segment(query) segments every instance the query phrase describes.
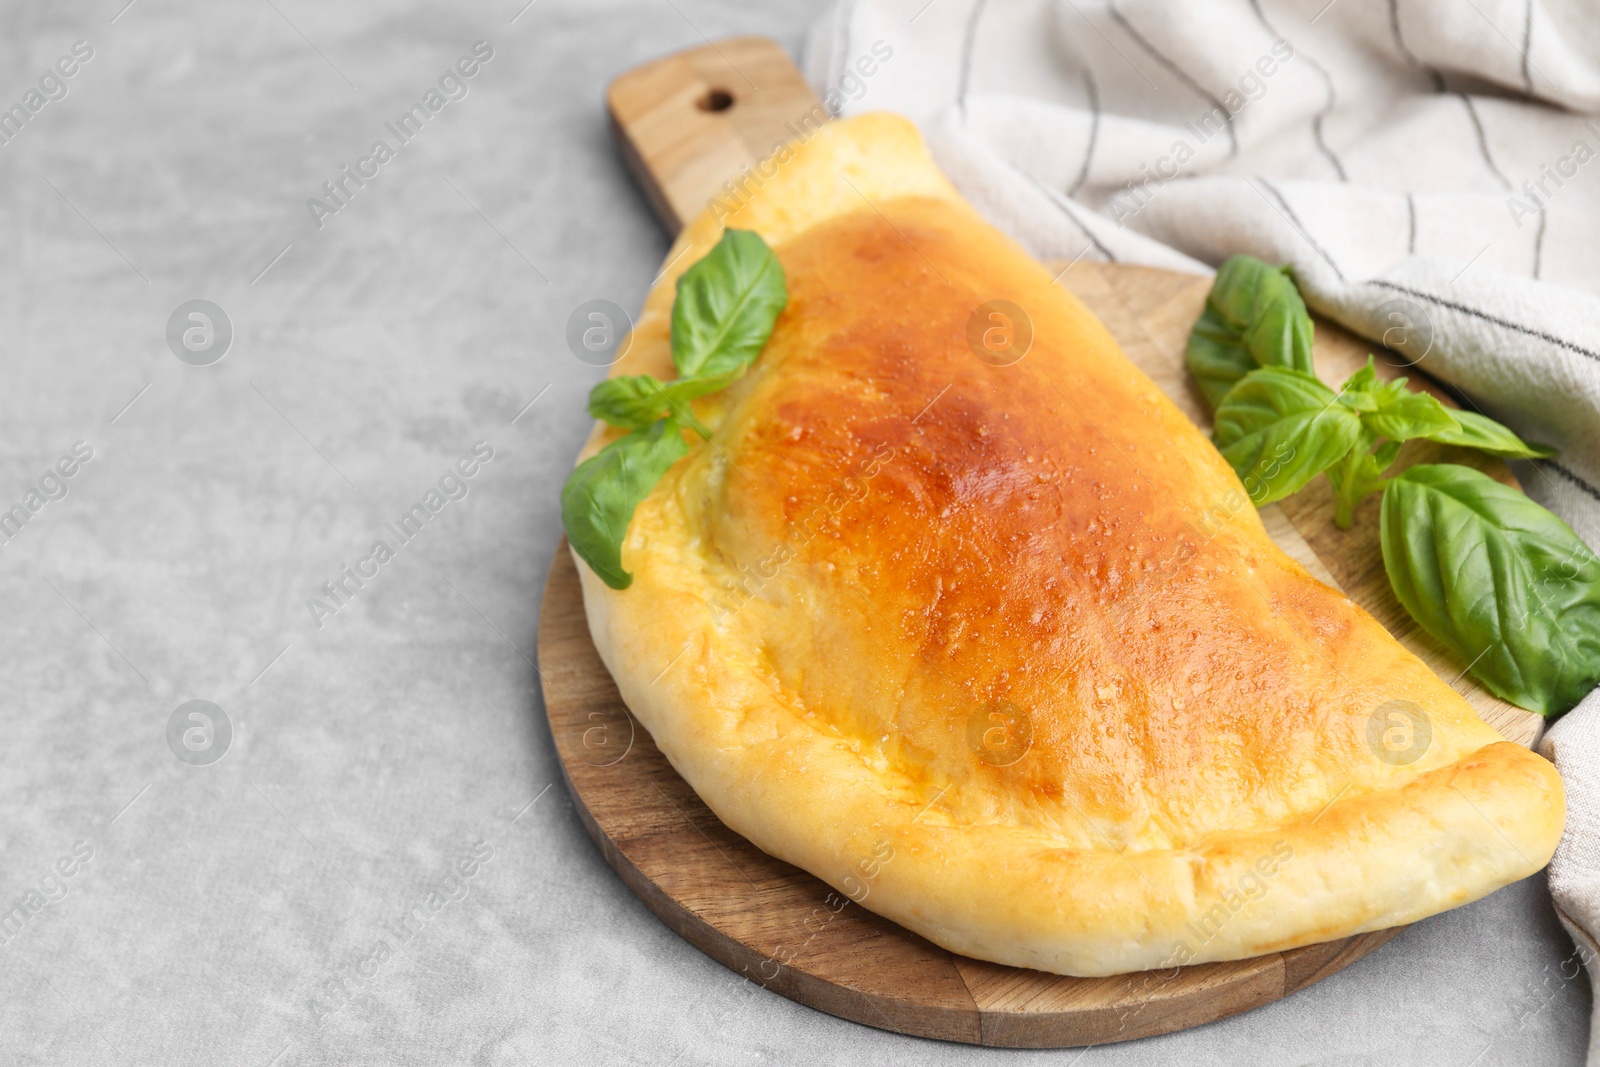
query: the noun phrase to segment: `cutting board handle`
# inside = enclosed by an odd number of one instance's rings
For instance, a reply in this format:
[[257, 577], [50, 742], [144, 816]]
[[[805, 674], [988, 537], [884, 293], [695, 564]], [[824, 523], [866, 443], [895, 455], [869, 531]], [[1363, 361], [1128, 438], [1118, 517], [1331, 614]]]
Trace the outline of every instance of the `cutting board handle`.
[[724, 189], [724, 185], [777, 149], [830, 117], [783, 48], [768, 37], [743, 37], [722, 40], [673, 54], [629, 70], [612, 81], [605, 95], [613, 132], [627, 164], [665, 228], [674, 235]]

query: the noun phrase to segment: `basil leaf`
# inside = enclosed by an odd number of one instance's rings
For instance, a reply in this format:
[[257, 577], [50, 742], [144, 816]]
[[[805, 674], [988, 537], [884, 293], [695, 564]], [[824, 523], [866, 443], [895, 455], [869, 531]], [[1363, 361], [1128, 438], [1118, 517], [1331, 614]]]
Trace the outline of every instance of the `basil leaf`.
[[1548, 446], [1528, 444], [1503, 425], [1476, 412], [1462, 410], [1451, 412], [1458, 424], [1456, 429], [1429, 435], [1429, 439], [1443, 443], [1467, 447], [1509, 458], [1530, 459], [1549, 458], [1557, 454], [1557, 450]]
[[1234, 384], [1257, 367], [1256, 361], [1244, 344], [1238, 332], [1232, 329], [1208, 303], [1189, 336], [1186, 352], [1186, 362], [1209, 408], [1214, 410]]
[[1287, 268], [1267, 271], [1261, 275], [1255, 296], [1256, 304], [1252, 318], [1244, 333], [1245, 343], [1261, 366], [1279, 365], [1313, 374], [1312, 346], [1313, 336], [1312, 321], [1299, 292], [1287, 273]]
[[647, 426], [665, 415], [668, 410], [659, 380], [648, 375], [614, 377], [598, 383], [590, 392], [587, 409], [591, 416], [614, 426], [632, 429]]
[[1436, 434], [1458, 431], [1460, 425], [1451, 411], [1429, 394], [1406, 389], [1406, 379], [1400, 378], [1385, 384], [1369, 394], [1375, 402], [1374, 410], [1362, 412], [1362, 422], [1378, 437], [1396, 441], [1424, 438], [1437, 439]]
[[1356, 448], [1361, 435], [1360, 417], [1336, 401], [1336, 394], [1312, 375], [1285, 368], [1271, 367], [1254, 370], [1231, 389], [1217, 410], [1213, 440], [1244, 483], [1257, 507], [1290, 495]]
[[761, 237], [754, 232], [729, 229], [714, 248], [679, 277], [671, 324], [671, 350], [680, 378], [720, 376], [741, 371], [757, 358], [787, 300], [786, 280], [780, 263]]
[[1251, 256], [1239, 255], [1228, 258], [1219, 270], [1208, 301], [1231, 327], [1241, 333], [1252, 355], [1260, 366], [1282, 366], [1313, 373], [1312, 352], [1313, 328], [1309, 314], [1287, 266], [1275, 267]]
[[664, 383], [649, 375], [620, 376], [600, 382], [591, 391], [588, 404], [589, 415], [611, 425], [630, 429], [646, 427], [658, 419], [676, 413], [688, 416], [687, 402], [725, 387], [742, 374], [742, 369], [738, 374], [680, 379]]
[[676, 421], [668, 417], [618, 439], [578, 466], [568, 478], [561, 492], [563, 526], [574, 549], [596, 574], [613, 589], [626, 589], [634, 576], [622, 568], [621, 547], [636, 508], [673, 464], [690, 450]]
[[1329, 468], [1326, 474], [1336, 494], [1335, 525], [1341, 529], [1348, 529], [1353, 521], [1355, 508], [1368, 494], [1387, 485], [1382, 473], [1396, 460], [1401, 447], [1400, 441], [1387, 441], [1377, 446], [1377, 435], [1363, 425], [1357, 445], [1341, 460]]
[[1339, 401], [1357, 412], [1382, 416], [1363, 420], [1381, 437], [1397, 440], [1407, 440], [1419, 437], [1511, 458], [1527, 459], [1548, 458], [1558, 453], [1553, 448], [1525, 443], [1508, 428], [1476, 412], [1448, 409], [1426, 394], [1405, 390], [1405, 377], [1383, 384], [1376, 379], [1374, 356], [1369, 355], [1367, 365], [1350, 376], [1341, 388]]
[[1600, 561], [1563, 521], [1519, 492], [1463, 465], [1414, 465], [1389, 483], [1382, 503], [1381, 544], [1386, 571], [1401, 605], [1431, 634], [1450, 648], [1485, 687], [1501, 698], [1551, 718], [1569, 710], [1600, 681]]
[[1340, 401], [1355, 410], [1376, 410], [1377, 400], [1373, 395], [1379, 387], [1375, 369], [1375, 358], [1369, 353], [1367, 363], [1349, 377], [1341, 387], [1339, 395]]
[[1313, 324], [1287, 267], [1275, 267], [1248, 255], [1231, 256], [1219, 269], [1207, 299], [1206, 308], [1190, 337], [1186, 359], [1209, 405], [1216, 407], [1231, 386], [1256, 367], [1281, 366], [1313, 374], [1312, 351]]
[[1363, 425], [1376, 438], [1402, 441], [1460, 429], [1452, 413], [1429, 394], [1408, 390], [1406, 377], [1380, 383], [1376, 374], [1374, 357], [1369, 354], [1367, 364], [1349, 377], [1339, 391], [1339, 401], [1345, 406], [1361, 414]]

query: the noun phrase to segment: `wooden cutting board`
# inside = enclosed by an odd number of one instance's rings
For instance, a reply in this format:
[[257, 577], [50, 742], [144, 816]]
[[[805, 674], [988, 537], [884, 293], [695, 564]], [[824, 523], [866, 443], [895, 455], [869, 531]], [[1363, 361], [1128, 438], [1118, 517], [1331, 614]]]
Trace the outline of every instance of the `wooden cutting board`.
[[[544, 594], [538, 650], [545, 704], [555, 745], [577, 812], [607, 860], [644, 903], [685, 939], [759, 986], [847, 1019], [913, 1035], [997, 1046], [1044, 1047], [1091, 1045], [1148, 1036], [1209, 1022], [1286, 996], [1359, 959], [1394, 936], [1394, 929], [1242, 961], [1095, 979], [1068, 978], [959, 957], [864, 909], [813, 877], [766, 854], [724, 826], [678, 776], [624, 706], [589, 637], [576, 569], [564, 540], [556, 551]], [[618, 144], [664, 224], [674, 232], [729, 180], [823, 112], [783, 50], [763, 37], [715, 42], [629, 71], [612, 83], [607, 99]], [[1395, 601], [1383, 570], [1377, 538], [1377, 496], [1369, 497], [1349, 532], [1334, 528], [1332, 494], [1322, 478], [1298, 495], [1261, 511], [1272, 537], [1323, 581], [1341, 588], [1452, 684], [1505, 736], [1528, 746], [1536, 741], [1543, 720], [1498, 700], [1466, 679], [1460, 663], [1414, 624]], [[1059, 279], [1100, 317], [1133, 360], [1202, 426], [1208, 418], [1183, 369], [1184, 342], [1209, 290], [1209, 278], [1148, 268], [1078, 262]], [[1328, 381], [1340, 381], [1364, 362], [1369, 344], [1319, 319], [1314, 352], [1319, 371]], [[1468, 462], [1511, 484], [1505, 464], [1465, 451], [1414, 442], [1400, 460]]]

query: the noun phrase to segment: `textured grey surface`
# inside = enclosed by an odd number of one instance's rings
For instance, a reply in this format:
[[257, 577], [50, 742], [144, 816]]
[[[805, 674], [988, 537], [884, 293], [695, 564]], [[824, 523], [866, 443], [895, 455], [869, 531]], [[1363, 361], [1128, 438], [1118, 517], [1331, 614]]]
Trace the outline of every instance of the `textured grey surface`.
[[[677, 3], [482, 3], [378, 12], [289, 0], [222, 5], [60, 1], [8, 6], [0, 16], [0, 104], [10, 106], [80, 39], [95, 54], [0, 152], [0, 509], [16, 504], [78, 440], [94, 454], [1, 550], [0, 898], [25, 910], [0, 947], [0, 1062], [53, 1064], [818, 1063], [1579, 1063], [1589, 991], [1560, 977], [1567, 945], [1537, 878], [1410, 929], [1376, 955], [1283, 1003], [1184, 1034], [1092, 1051], [1021, 1053], [922, 1042], [835, 1020], [746, 984], [671, 934], [620, 885], [585, 836], [558, 781], [531, 663], [540, 588], [559, 530], [555, 493], [587, 426], [581, 400], [599, 371], [572, 358], [562, 340], [567, 313], [596, 296], [637, 307], [666, 243], [615, 158], [600, 105], [605, 81], [632, 64], [709, 36], [759, 31], [796, 45], [810, 5]], [[304, 203], [375, 140], [480, 38], [494, 57], [339, 213], [316, 228]], [[219, 303], [237, 331], [227, 357], [206, 368], [180, 363], [164, 340], [169, 312], [194, 297]], [[170, 714], [191, 698], [216, 701], [234, 726], [227, 755], [206, 768], [180, 763], [165, 739]], [[408, 545], [385, 530], [481, 440], [494, 454]], [[383, 537], [397, 552], [337, 614], [315, 625], [306, 602]]]

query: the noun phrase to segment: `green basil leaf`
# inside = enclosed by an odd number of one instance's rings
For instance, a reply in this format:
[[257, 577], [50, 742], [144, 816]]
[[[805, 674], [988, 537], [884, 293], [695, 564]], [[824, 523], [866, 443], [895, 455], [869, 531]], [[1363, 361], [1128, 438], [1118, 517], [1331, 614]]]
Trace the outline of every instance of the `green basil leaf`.
[[1509, 429], [1495, 421], [1476, 412], [1462, 410], [1452, 412], [1458, 424], [1456, 429], [1429, 435], [1429, 439], [1443, 443], [1467, 447], [1509, 458], [1530, 459], [1549, 458], [1557, 454], [1557, 450], [1546, 446], [1525, 443]]
[[1501, 698], [1551, 718], [1566, 712], [1600, 682], [1600, 561], [1563, 521], [1519, 492], [1467, 467], [1444, 464], [1412, 466], [1388, 484], [1382, 503], [1381, 544], [1386, 571], [1401, 605], [1431, 634], [1451, 649], [1485, 687]]
[[644, 427], [663, 417], [669, 410], [659, 381], [650, 375], [635, 375], [610, 378], [599, 383], [591, 390], [588, 403], [588, 411], [590, 415], [611, 425], [631, 429]]
[[1377, 406], [1376, 392], [1379, 387], [1375, 369], [1375, 359], [1370, 353], [1366, 365], [1351, 375], [1340, 388], [1339, 400], [1356, 411], [1366, 411], [1375, 410]]
[[714, 248], [679, 277], [671, 324], [671, 350], [680, 378], [719, 376], [740, 371], [757, 358], [787, 300], [786, 279], [776, 256], [757, 233], [729, 229]]
[[1374, 410], [1361, 412], [1362, 423], [1378, 437], [1398, 442], [1418, 438], [1437, 439], [1436, 434], [1458, 431], [1460, 425], [1451, 411], [1429, 394], [1406, 389], [1406, 379], [1401, 378], [1388, 383], [1369, 394], [1375, 401]]
[[1369, 354], [1366, 365], [1349, 377], [1341, 388], [1338, 398], [1343, 405], [1361, 414], [1364, 427], [1376, 438], [1401, 441], [1459, 430], [1459, 425], [1451, 412], [1429, 394], [1408, 390], [1406, 377], [1383, 382], [1377, 379], [1374, 357]]
[[1377, 446], [1377, 436], [1363, 424], [1357, 445], [1344, 458], [1327, 469], [1326, 475], [1334, 489], [1336, 502], [1335, 523], [1339, 529], [1348, 529], [1352, 523], [1356, 506], [1370, 493], [1384, 487], [1387, 481], [1381, 476], [1398, 456], [1401, 446], [1399, 441], [1387, 441]]
[[1244, 344], [1239, 333], [1231, 328], [1208, 303], [1191, 333], [1186, 347], [1186, 363], [1209, 407], [1214, 410], [1234, 384], [1257, 367], [1257, 363]]
[[1251, 256], [1232, 256], [1220, 266], [1207, 299], [1206, 309], [1191, 334], [1186, 359], [1208, 403], [1215, 408], [1232, 385], [1256, 367], [1282, 366], [1312, 374], [1313, 324], [1287, 267], [1275, 267]]
[[1313, 374], [1312, 351], [1313, 326], [1304, 302], [1286, 266], [1274, 267], [1252, 256], [1231, 256], [1220, 268], [1207, 302], [1217, 309], [1222, 319], [1241, 334], [1252, 355], [1260, 366], [1282, 366]]
[[1406, 389], [1404, 377], [1384, 384], [1376, 379], [1374, 358], [1369, 355], [1367, 365], [1352, 375], [1340, 389], [1340, 403], [1368, 417], [1363, 422], [1380, 437], [1398, 441], [1420, 438], [1474, 449], [1510, 458], [1528, 459], [1549, 458], [1557, 451], [1546, 446], [1528, 444], [1503, 425], [1476, 412], [1446, 408], [1431, 396]]
[[1261, 366], [1282, 366], [1313, 374], [1312, 348], [1313, 328], [1310, 316], [1297, 289], [1287, 275], [1286, 268], [1263, 276], [1261, 285], [1257, 292], [1257, 309], [1254, 318], [1244, 332], [1244, 341]]
[[1287, 368], [1267, 367], [1250, 373], [1230, 390], [1217, 410], [1213, 440], [1244, 483], [1253, 502], [1258, 506], [1286, 497], [1347, 455], [1360, 442], [1361, 418], [1337, 402], [1335, 393], [1312, 375]]
[[[677, 379], [664, 383], [649, 375], [620, 376], [600, 382], [591, 391], [588, 404], [589, 415], [611, 425], [631, 429], [644, 427], [670, 414], [689, 415], [686, 406], [688, 401], [724, 388], [744, 372], [720, 376]], [[690, 422], [691, 415], [683, 420]]]
[[626, 589], [634, 576], [622, 568], [621, 547], [637, 505], [646, 498], [672, 464], [690, 451], [677, 422], [668, 417], [618, 439], [578, 466], [568, 478], [561, 492], [563, 526], [575, 551], [606, 584], [614, 589]]

